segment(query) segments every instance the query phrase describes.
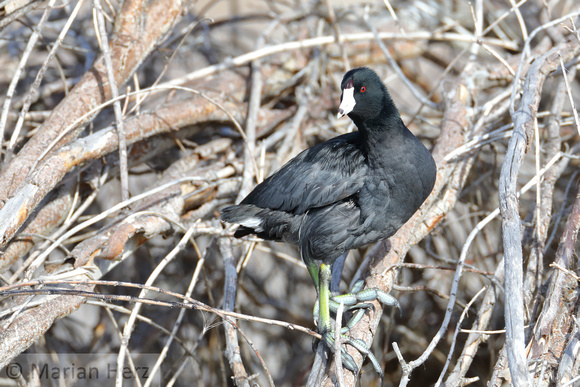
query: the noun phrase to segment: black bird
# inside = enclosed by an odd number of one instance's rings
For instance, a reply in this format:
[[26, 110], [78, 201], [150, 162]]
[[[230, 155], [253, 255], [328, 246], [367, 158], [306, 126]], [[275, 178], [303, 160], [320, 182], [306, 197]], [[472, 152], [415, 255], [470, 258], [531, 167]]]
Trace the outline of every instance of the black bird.
[[351, 70], [345, 74], [341, 84], [341, 102], [337, 118], [347, 115], [356, 123], [358, 131], [336, 137], [305, 150], [257, 186], [240, 204], [224, 208], [221, 214], [222, 220], [240, 225], [234, 235], [238, 238], [252, 233], [266, 240], [282, 241], [299, 246], [301, 254], [317, 289], [320, 315], [319, 327], [329, 345], [332, 337], [329, 304], [330, 267], [338, 257], [349, 251], [392, 236], [417, 210], [432, 191], [436, 177], [436, 165], [429, 151], [405, 126], [384, 84], [373, 70], [364, 67]]

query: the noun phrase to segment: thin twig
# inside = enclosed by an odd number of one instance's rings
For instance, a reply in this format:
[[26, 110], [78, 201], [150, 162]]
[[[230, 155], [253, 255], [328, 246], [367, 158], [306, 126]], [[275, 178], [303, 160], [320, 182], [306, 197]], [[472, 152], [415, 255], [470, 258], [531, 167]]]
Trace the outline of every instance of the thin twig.
[[[194, 71], [183, 77], [167, 82], [170, 85], [181, 85], [194, 80], [212, 75], [224, 70], [245, 65], [257, 59], [262, 58], [283, 52], [304, 49], [312, 47], [324, 46], [336, 43], [335, 36], [324, 36], [296, 41], [287, 42], [282, 44], [265, 47], [236, 57], [215, 65], [208, 66], [202, 69]], [[423, 31], [404, 33], [377, 32], [377, 36], [371, 32], [344, 34], [343, 37], [344, 42], [353, 42], [370, 40], [374, 39], [385, 40], [390, 40], [395, 39], [408, 41], [427, 40], [446, 41], [469, 42], [473, 42], [473, 37], [455, 33], [442, 33]], [[491, 38], [483, 38], [482, 42], [509, 49], [517, 49], [515, 44], [507, 43], [503, 40]]]
[[18, 139], [20, 131], [33, 100], [34, 95], [40, 86], [49, 64], [54, 57], [57, 51], [60, 47], [72, 24], [75, 20], [80, 10], [84, 0], [79, 0], [73, 9], [67, 21], [63, 27], [56, 41], [52, 45], [51, 49], [41, 68], [37, 73], [36, 77], [28, 93], [25, 98], [17, 121], [8, 146], [8, 151], [10, 151], [15, 145]]
[[564, 81], [572, 110], [577, 130], [580, 136], [580, 121], [571, 90], [569, 82], [567, 76], [567, 71], [565, 67], [563, 59], [561, 54], [559, 54], [560, 68], [561, 66]]
[[104, 17], [104, 12], [101, 6], [100, 0], [93, 0], [93, 5], [96, 12], [96, 16], [98, 24], [98, 35], [100, 38], [100, 45], [104, 58], [106, 67], [107, 75], [111, 97], [114, 100], [113, 105], [116, 121], [116, 127], [119, 145], [120, 176], [121, 184], [121, 196], [123, 202], [129, 199], [128, 165], [127, 158], [127, 144], [124, 129], [124, 119], [119, 98], [117, 99], [119, 95], [116, 78], [116, 72], [113, 68], [113, 63], [109, 46]]
[[50, 0], [34, 30], [30, 37], [26, 47], [22, 54], [20, 61], [13, 76], [10, 84], [8, 88], [2, 109], [2, 113], [0, 117], [0, 155], [2, 150], [2, 143], [4, 140], [4, 135], [5, 131], [10, 107], [18, 82], [32, 52], [41, 34], [42, 28], [54, 6], [57, 0]]
[[462, 332], [461, 325], [468, 313], [471, 307], [478, 297], [484, 292], [485, 288], [482, 288], [475, 294], [466, 306], [463, 311], [457, 323], [454, 333], [450, 348], [448, 352], [446, 363], [445, 363], [438, 379], [436, 383], [435, 382], [435, 387], [439, 387], [443, 381], [443, 378], [451, 362], [453, 355], [453, 351], [457, 342], [457, 338], [460, 332]]
[[426, 99], [423, 95], [416, 87], [405, 75], [390, 53], [389, 51], [382, 41], [379, 34], [374, 26], [369, 22], [368, 7], [363, 14], [363, 19], [367, 26], [373, 34], [377, 43], [393, 69], [397, 75], [405, 84], [421, 104], [428, 106], [433, 109], [437, 109], [437, 104], [431, 101]]

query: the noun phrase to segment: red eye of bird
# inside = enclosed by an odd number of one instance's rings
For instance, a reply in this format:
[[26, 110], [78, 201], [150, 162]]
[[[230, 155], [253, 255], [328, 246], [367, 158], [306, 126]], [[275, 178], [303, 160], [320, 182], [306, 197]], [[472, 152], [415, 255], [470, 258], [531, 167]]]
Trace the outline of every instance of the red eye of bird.
[[364, 93], [366, 90], [366, 89], [363, 85], [360, 90], [360, 92]]

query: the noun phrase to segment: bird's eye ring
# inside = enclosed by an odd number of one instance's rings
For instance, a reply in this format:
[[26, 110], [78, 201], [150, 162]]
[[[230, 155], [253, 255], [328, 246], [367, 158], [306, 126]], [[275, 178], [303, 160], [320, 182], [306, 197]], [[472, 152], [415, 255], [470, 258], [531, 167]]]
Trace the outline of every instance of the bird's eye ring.
[[365, 86], [362, 86], [360, 90], [360, 92], [364, 93], [366, 90]]

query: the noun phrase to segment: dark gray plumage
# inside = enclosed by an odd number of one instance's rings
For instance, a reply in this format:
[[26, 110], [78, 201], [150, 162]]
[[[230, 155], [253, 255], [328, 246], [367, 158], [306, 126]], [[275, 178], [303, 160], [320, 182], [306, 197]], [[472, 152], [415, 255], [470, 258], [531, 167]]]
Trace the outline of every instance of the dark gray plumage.
[[341, 102], [347, 89], [356, 103], [348, 115], [356, 124], [358, 131], [334, 138], [305, 150], [260, 184], [238, 205], [227, 207], [222, 210], [222, 220], [240, 225], [234, 236], [255, 234], [264, 239], [288, 242], [299, 246], [304, 261], [318, 260], [330, 265], [344, 252], [390, 237], [413, 215], [430, 193], [435, 183], [436, 167], [431, 154], [405, 126], [386, 88], [375, 72], [367, 68], [357, 68], [346, 73], [342, 82]]

